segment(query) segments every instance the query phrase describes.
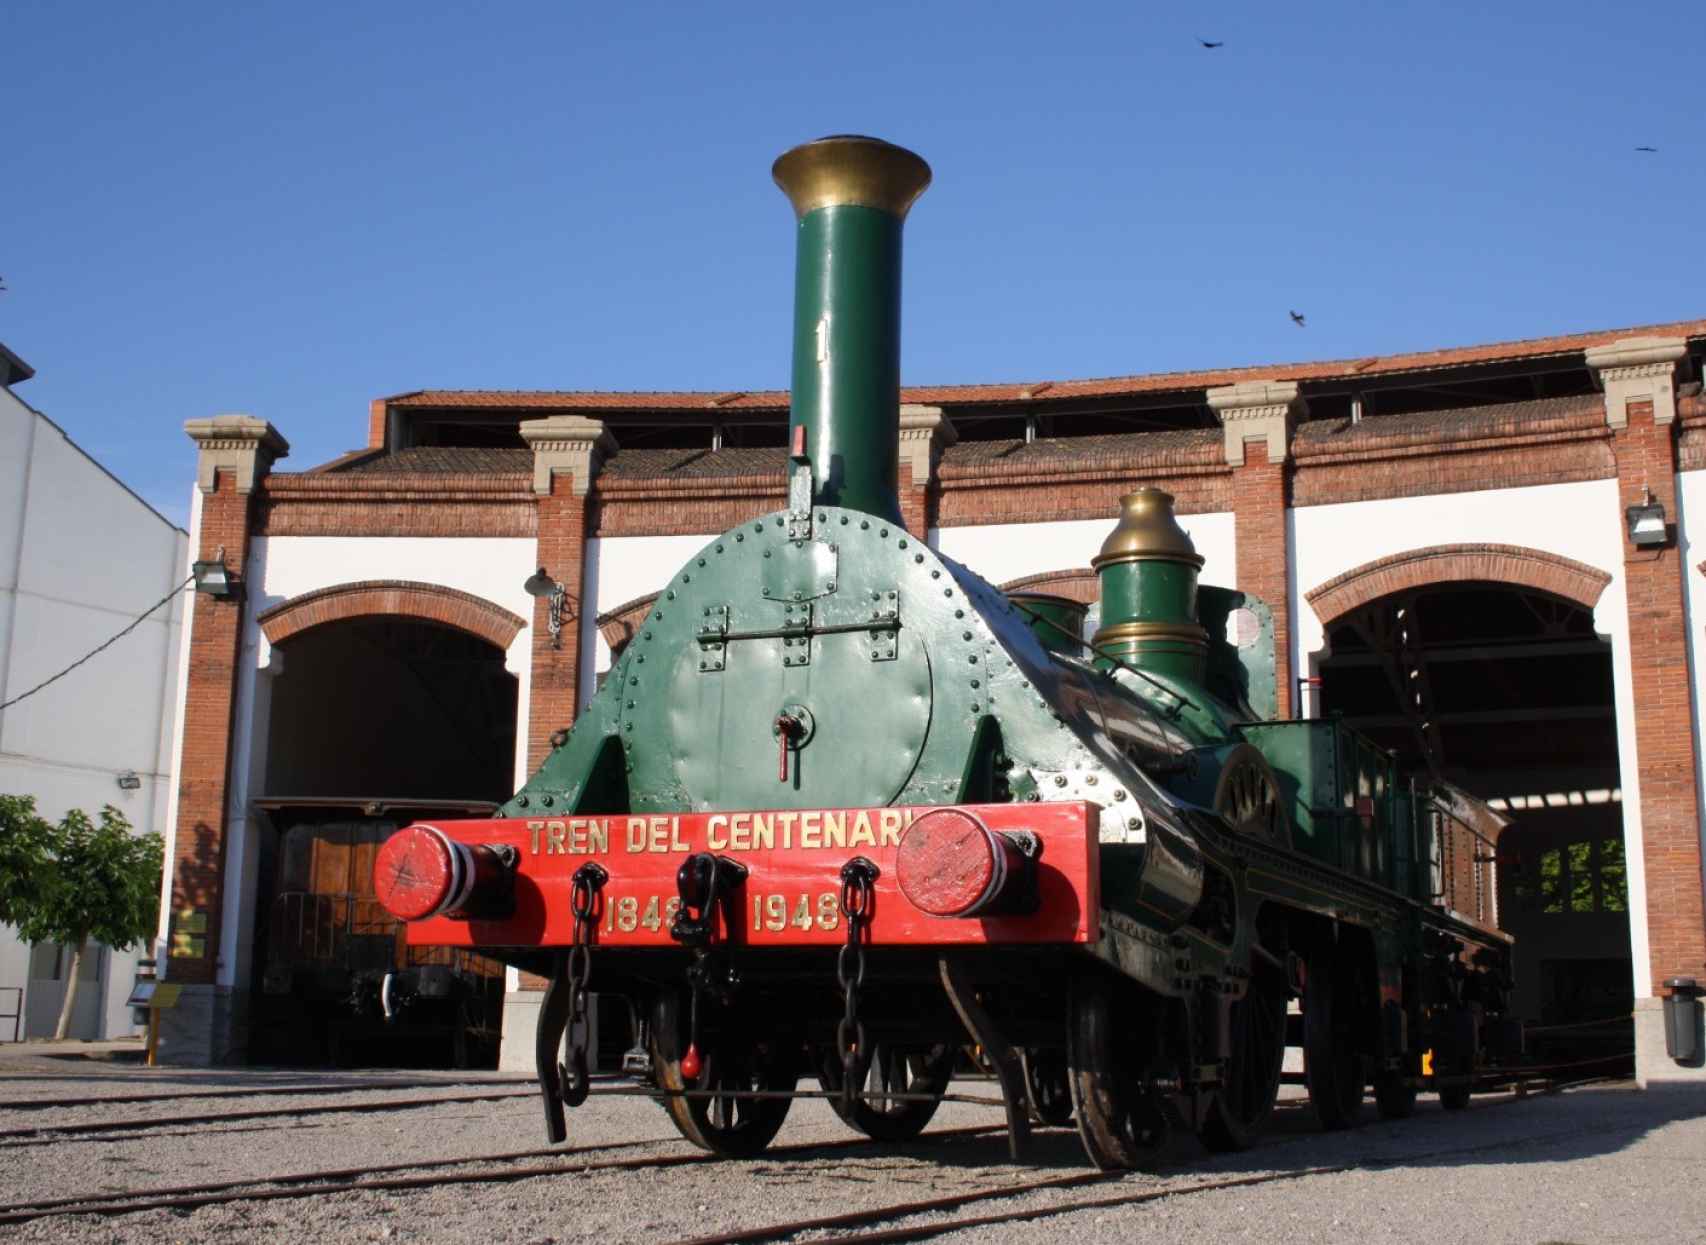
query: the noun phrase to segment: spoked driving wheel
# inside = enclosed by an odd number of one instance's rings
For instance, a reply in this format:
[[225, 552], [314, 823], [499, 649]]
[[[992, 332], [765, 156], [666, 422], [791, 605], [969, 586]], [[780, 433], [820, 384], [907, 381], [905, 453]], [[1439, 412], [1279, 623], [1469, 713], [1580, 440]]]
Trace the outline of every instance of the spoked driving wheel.
[[[753, 1098], [739, 1095], [757, 1092], [792, 1093], [798, 1078], [797, 1050], [781, 1042], [739, 1040], [726, 1033], [712, 1042], [701, 1035], [699, 1076], [688, 1079], [681, 1066], [687, 1047], [687, 1008], [675, 991], [661, 991], [654, 1007], [652, 1031], [652, 1063], [657, 1082], [669, 1095], [664, 1104], [683, 1136], [700, 1147], [726, 1157], [749, 1157], [763, 1151], [776, 1136], [791, 1107], [790, 1098]], [[677, 1096], [686, 1092], [706, 1092], [706, 1097]]]
[[1028, 1103], [1034, 1116], [1044, 1125], [1061, 1126], [1069, 1124], [1073, 1117], [1073, 1105], [1068, 1062], [1064, 1051], [1052, 1049], [1026, 1051], [1023, 1055]]
[[1279, 1090], [1285, 1049], [1287, 993], [1276, 972], [1259, 970], [1252, 979], [1244, 997], [1230, 1008], [1231, 1054], [1223, 1075], [1223, 1082], [1210, 1107], [1199, 1135], [1207, 1149], [1222, 1152], [1245, 1150], [1255, 1141], [1273, 1113]]
[[1335, 1130], [1354, 1126], [1361, 1114], [1366, 1082], [1363, 1056], [1356, 1051], [1354, 981], [1348, 972], [1338, 972], [1329, 952], [1317, 952], [1309, 957], [1303, 1003], [1305, 1078], [1309, 1095], [1324, 1129]]
[[1167, 1137], [1167, 1121], [1153, 1095], [1147, 1091], [1140, 1072], [1149, 1062], [1152, 1034], [1145, 1032], [1115, 1031], [1121, 1027], [1113, 990], [1106, 977], [1089, 977], [1075, 984], [1070, 1003], [1068, 1062], [1068, 1081], [1082, 1142], [1091, 1161], [1104, 1170], [1138, 1168], [1161, 1148]]
[[871, 1058], [865, 1066], [862, 1090], [849, 1109], [840, 1096], [844, 1071], [838, 1054], [831, 1047], [822, 1050], [817, 1077], [822, 1088], [833, 1095], [828, 1102], [843, 1122], [869, 1137], [883, 1141], [907, 1140], [919, 1134], [933, 1117], [952, 1074], [956, 1048], [943, 1044], [922, 1048], [875, 1043]]

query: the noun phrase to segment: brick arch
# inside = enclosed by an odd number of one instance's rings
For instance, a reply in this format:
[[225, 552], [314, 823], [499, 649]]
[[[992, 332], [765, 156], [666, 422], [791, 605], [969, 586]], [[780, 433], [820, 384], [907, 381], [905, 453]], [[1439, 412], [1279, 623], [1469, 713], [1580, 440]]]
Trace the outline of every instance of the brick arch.
[[502, 650], [507, 650], [527, 620], [471, 593], [436, 585], [410, 581], [371, 580], [337, 585], [309, 592], [262, 611], [257, 620], [270, 644], [279, 644], [311, 628], [348, 619], [386, 615], [399, 616], [437, 623], [472, 634]]
[[1069, 598], [1085, 605], [1094, 605], [1099, 597], [1099, 580], [1095, 572], [1089, 568], [1076, 568], [1051, 571], [1024, 576], [1000, 585], [1000, 590], [1005, 593], [1026, 592], [1045, 593]]
[[1522, 547], [1496, 544], [1454, 544], [1409, 551], [1371, 561], [1328, 580], [1304, 594], [1323, 624], [1328, 624], [1355, 609], [1394, 592], [1442, 583], [1480, 581], [1508, 584], [1543, 591], [1571, 600], [1591, 611], [1613, 577], [1593, 566], [1554, 554]]
[[599, 615], [597, 622], [600, 632], [614, 656], [618, 655], [630, 640], [657, 600], [660, 593], [654, 593], [627, 602]]

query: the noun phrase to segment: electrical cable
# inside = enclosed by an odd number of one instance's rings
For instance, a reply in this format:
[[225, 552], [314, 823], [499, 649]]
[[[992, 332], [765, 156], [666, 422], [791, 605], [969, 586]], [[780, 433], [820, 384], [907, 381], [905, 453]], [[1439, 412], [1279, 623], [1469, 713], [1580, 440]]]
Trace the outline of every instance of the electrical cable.
[[171, 601], [187, 587], [195, 582], [192, 574], [125, 627], [91, 651], [47, 679], [17, 696], [0, 704], [0, 712], [17, 704], [47, 687], [85, 663], [131, 632], [152, 614]]

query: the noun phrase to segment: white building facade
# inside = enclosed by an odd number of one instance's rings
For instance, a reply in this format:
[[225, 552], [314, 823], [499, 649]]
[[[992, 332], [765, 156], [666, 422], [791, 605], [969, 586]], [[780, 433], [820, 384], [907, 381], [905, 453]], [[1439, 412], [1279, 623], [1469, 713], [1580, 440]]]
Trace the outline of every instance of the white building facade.
[[[0, 793], [34, 796], [39, 814], [55, 822], [74, 807], [96, 816], [104, 805], [116, 806], [138, 833], [168, 833], [169, 784], [185, 597], [172, 593], [188, 576], [188, 535], [152, 509], [57, 426], [12, 392], [33, 371], [0, 346], [0, 657], [0, 703], [24, 695], [107, 640], [164, 597], [170, 599], [128, 634], [78, 668], [0, 712]], [[18, 1018], [0, 1018], [0, 1040], [52, 1036], [59, 1017], [71, 957], [69, 948], [25, 945], [9, 927], [0, 927], [0, 1017], [22, 1002]], [[69, 1035], [80, 1038], [113, 1037], [133, 1032], [127, 999], [137, 959], [154, 953], [146, 946], [123, 952], [92, 946], [86, 956]]]

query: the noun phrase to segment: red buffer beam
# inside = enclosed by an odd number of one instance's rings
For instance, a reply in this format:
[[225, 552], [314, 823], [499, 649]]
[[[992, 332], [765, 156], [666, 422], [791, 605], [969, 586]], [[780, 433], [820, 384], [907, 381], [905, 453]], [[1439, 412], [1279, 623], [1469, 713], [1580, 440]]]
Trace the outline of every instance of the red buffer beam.
[[[714, 906], [716, 943], [739, 946], [838, 946], [847, 940], [840, 908], [842, 866], [859, 856], [877, 865], [867, 945], [958, 945], [1092, 943], [1099, 939], [1099, 886], [1095, 804], [1065, 803], [740, 811], [647, 815], [622, 814], [417, 823], [398, 832], [384, 845], [375, 862], [375, 893], [393, 914], [408, 921], [409, 945], [474, 947], [563, 946], [574, 944], [573, 878], [589, 862], [607, 871], [592, 916], [593, 943], [608, 947], [672, 947], [670, 928], [682, 904], [677, 870], [694, 855], [708, 852], [747, 870], [725, 902]], [[490, 880], [509, 871], [513, 862], [513, 905], [504, 894], [501, 914], [480, 915], [491, 894]], [[968, 901], [946, 905], [941, 898], [964, 892]]]

